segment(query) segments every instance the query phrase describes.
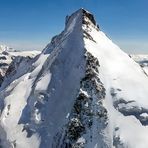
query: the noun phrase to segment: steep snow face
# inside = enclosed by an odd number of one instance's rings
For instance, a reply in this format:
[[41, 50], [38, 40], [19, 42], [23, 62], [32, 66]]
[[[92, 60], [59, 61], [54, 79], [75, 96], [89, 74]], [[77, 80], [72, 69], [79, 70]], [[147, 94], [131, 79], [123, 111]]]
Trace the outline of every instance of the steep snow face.
[[[99, 73], [100, 71], [100, 79], [104, 85], [106, 92], [106, 96], [104, 101], [104, 105], [108, 111], [109, 123], [108, 125], [109, 129], [109, 134], [106, 135], [107, 139], [111, 140], [110, 147], [119, 147], [142, 148], [146, 148], [147, 143], [148, 139], [147, 134], [148, 130], [147, 126], [148, 122], [147, 118], [142, 115], [148, 113], [148, 98], [147, 100], [148, 92], [148, 80], [147, 76], [143, 72], [143, 71], [137, 63], [136, 63], [126, 54], [109, 39], [106, 36], [102, 31], [99, 31], [90, 25], [83, 25], [83, 29], [86, 30], [92, 40], [88, 39], [89, 38], [84, 38], [85, 47], [93, 56], [97, 58], [100, 64]], [[135, 130], [138, 134], [133, 134]]]
[[[145, 148], [148, 144], [148, 140], [147, 136], [148, 130], [147, 126], [148, 122], [148, 78], [143, 72], [140, 66], [111, 41], [99, 28], [92, 14], [82, 8], [71, 15], [66, 17], [65, 30], [59, 35], [54, 37], [39, 56], [30, 61], [21, 62], [15, 72], [10, 70], [8, 74], [8, 78], [4, 80], [0, 94], [0, 146], [5, 147], [26, 148], [76, 148], [101, 148], [99, 147], [108, 148]], [[134, 134], [135, 130], [138, 134]]]

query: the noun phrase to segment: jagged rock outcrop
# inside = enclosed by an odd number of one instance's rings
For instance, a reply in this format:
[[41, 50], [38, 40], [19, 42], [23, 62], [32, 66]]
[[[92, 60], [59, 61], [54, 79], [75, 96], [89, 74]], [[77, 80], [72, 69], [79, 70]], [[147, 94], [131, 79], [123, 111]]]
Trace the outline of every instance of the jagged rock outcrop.
[[62, 133], [57, 133], [54, 139], [53, 143], [53, 147], [59, 147], [74, 148], [76, 147], [81, 148], [85, 147], [85, 144], [89, 145], [89, 147], [93, 147], [96, 145], [91, 145], [92, 141], [96, 140], [96, 134], [92, 131], [97, 130], [98, 134], [98, 139], [100, 139], [100, 145], [103, 147], [108, 147], [104, 140], [104, 138], [102, 134], [103, 131], [106, 127], [108, 123], [107, 115], [107, 111], [103, 105], [103, 100], [105, 97], [105, 89], [103, 85], [98, 77], [99, 73], [99, 63], [97, 59], [90, 54], [92, 53], [87, 53], [85, 54], [86, 62], [86, 67], [85, 76], [80, 82], [80, 89], [78, 95], [75, 100], [73, 107], [71, 111], [72, 112], [67, 115], [68, 123], [62, 128], [64, 129], [60, 132]]
[[[9, 47], [3, 45], [3, 47], [1, 44], [0, 49], [0, 87], [1, 85], [4, 80], [5, 76], [8, 76], [8, 73], [10, 73], [10, 71], [17, 71], [17, 67], [20, 62], [21, 64], [21, 60], [22, 62], [23, 60], [28, 58], [28, 60], [32, 58], [33, 58], [41, 52], [37, 51], [16, 51], [13, 49]], [[13, 74], [14, 76], [14, 73]]]

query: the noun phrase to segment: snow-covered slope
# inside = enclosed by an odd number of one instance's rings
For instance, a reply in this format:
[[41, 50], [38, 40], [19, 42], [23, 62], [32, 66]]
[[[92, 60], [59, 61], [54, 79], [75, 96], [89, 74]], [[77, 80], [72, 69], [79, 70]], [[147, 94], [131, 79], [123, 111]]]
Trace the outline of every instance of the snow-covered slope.
[[131, 55], [132, 58], [138, 63], [139, 63], [142, 68], [147, 75], [148, 75], [148, 55], [144, 54], [146, 55], [141, 55], [143, 54], [139, 55]]
[[31, 148], [119, 148], [147, 148], [148, 142], [148, 93], [148, 78], [143, 72], [140, 66], [109, 39], [99, 28], [92, 14], [82, 8], [71, 15], [66, 17], [66, 25], [64, 31], [59, 35], [54, 37], [49, 45], [48, 44], [41, 54], [28, 63], [26, 62], [19, 66], [14, 74], [10, 72], [9, 77], [5, 79], [1, 88], [0, 97], [0, 107], [1, 111], [0, 120], [0, 144], [2, 147]]
[[8, 69], [10, 64], [14, 59], [19, 58], [30, 58], [28, 57], [32, 58], [39, 54], [41, 52], [39, 51], [17, 51], [4, 45], [0, 45], [0, 86], [5, 76], [7, 69]]

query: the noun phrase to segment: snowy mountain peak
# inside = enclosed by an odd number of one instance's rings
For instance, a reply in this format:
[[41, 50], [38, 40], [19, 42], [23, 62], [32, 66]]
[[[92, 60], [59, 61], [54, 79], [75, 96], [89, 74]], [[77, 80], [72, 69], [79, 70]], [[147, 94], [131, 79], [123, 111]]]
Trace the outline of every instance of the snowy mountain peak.
[[90, 20], [88, 21], [91, 21], [96, 27], [96, 24], [97, 26], [96, 21], [93, 15], [93, 14], [88, 11], [84, 9], [81, 9], [83, 16], [83, 22], [84, 24], [87, 23], [86, 20], [86, 18]]
[[40, 55], [31, 60], [26, 59], [21, 62], [16, 61], [18, 67], [15, 72], [10, 69], [9, 78], [5, 79], [2, 85], [0, 93], [0, 147], [9, 148], [9, 147], [22, 148], [109, 148], [147, 148], [148, 142], [148, 98], [148, 78], [141, 67], [134, 61], [116, 45], [97, 27], [95, 19], [91, 13], [83, 9], [80, 9], [70, 16], [66, 16], [66, 27], [61, 33], [53, 38]]
[[66, 16], [66, 20], [65, 23], [67, 28], [70, 23], [71, 25], [71, 22], [74, 22], [72, 21], [78, 19], [78, 16], [82, 16], [79, 18], [82, 23], [82, 26], [84, 24], [91, 25], [91, 23], [95, 26], [97, 26], [96, 20], [95, 19], [93, 15], [93, 14], [86, 10], [82, 8], [78, 10], [71, 15], [70, 16]]
[[51, 53], [53, 50], [55, 48], [70, 36], [72, 35], [70, 34], [76, 34], [84, 37], [91, 38], [87, 32], [89, 32], [89, 28], [91, 28], [91, 27], [99, 31], [99, 27], [96, 23], [94, 16], [88, 11], [82, 8], [72, 13], [69, 17], [67, 14], [65, 21], [65, 28], [60, 34], [55, 36], [52, 38], [50, 43], [44, 48], [43, 52], [44, 54]]

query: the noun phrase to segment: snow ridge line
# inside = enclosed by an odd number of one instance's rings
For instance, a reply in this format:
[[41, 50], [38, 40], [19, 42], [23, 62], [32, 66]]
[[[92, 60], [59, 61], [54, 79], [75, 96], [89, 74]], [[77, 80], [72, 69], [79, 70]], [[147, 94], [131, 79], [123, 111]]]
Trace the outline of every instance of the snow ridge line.
[[[66, 148], [76, 147], [83, 148], [84, 146], [87, 147], [95, 147], [95, 145], [96, 141], [100, 141], [100, 142], [103, 146], [108, 147], [103, 139], [104, 135], [104, 130], [108, 124], [107, 111], [103, 106], [103, 102], [102, 102], [105, 97], [105, 89], [98, 76], [99, 71], [98, 70], [99, 64], [98, 60], [91, 55], [92, 54], [88, 52], [87, 51], [85, 55], [86, 63], [86, 68], [85, 77], [81, 80], [80, 85], [80, 89], [70, 114], [68, 116], [68, 120], [67, 124], [63, 127], [61, 131], [55, 135], [52, 147], [53, 148], [68, 147]], [[98, 130], [97, 135], [95, 134], [97, 129]], [[90, 139], [87, 142], [86, 139]], [[98, 127], [102, 127], [101, 129]]]

